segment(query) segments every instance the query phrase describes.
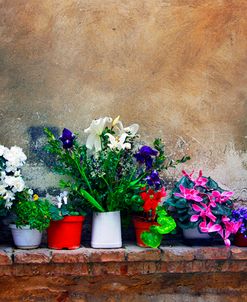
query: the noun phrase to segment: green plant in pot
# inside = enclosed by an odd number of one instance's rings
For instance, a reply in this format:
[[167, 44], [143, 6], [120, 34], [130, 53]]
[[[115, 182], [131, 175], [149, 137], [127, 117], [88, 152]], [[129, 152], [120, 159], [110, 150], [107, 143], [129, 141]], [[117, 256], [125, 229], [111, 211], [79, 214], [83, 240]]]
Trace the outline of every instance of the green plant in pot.
[[145, 146], [141, 147], [136, 155], [137, 160], [141, 162], [145, 162], [146, 167], [146, 171], [149, 171], [148, 175], [144, 178], [145, 184], [140, 193], [139, 196], [134, 196], [136, 202], [132, 204], [134, 214], [133, 221], [136, 233], [137, 245], [144, 247], [158, 247], [161, 243], [164, 234], [167, 234], [174, 231], [176, 224], [173, 218], [169, 216], [164, 207], [162, 207], [162, 203], [166, 195], [166, 191], [164, 185], [164, 180], [160, 177], [159, 173], [164, 171], [171, 167], [174, 168], [179, 164], [185, 162], [191, 158], [185, 156], [185, 157], [175, 161], [168, 158], [165, 154], [164, 145], [160, 139], [156, 139], [153, 144], [154, 150], [152, 150], [158, 153], [150, 161], [151, 153], [149, 147]]
[[[48, 140], [47, 151], [55, 155], [56, 158], [54, 166], [55, 171], [65, 176], [66, 180], [63, 179], [60, 184], [64, 188], [69, 191], [69, 196], [71, 200], [80, 200], [82, 208], [87, 211], [90, 209], [94, 210], [93, 217], [92, 235], [91, 246], [97, 248], [104, 248], [121, 247], [122, 243], [121, 235], [120, 212], [131, 213], [133, 204], [137, 202], [139, 195], [147, 184], [147, 178], [150, 177], [152, 172], [158, 173], [164, 164], [164, 160], [160, 140], [155, 141], [152, 148], [148, 146], [141, 144], [138, 133], [139, 127], [136, 123], [128, 127], [124, 127], [118, 116], [115, 120], [109, 117], [103, 117], [92, 121], [89, 127], [83, 131], [88, 135], [85, 145], [78, 142], [78, 136], [65, 128], [60, 138], [56, 138], [50, 130], [45, 129]], [[175, 163], [171, 161], [167, 165], [171, 166]], [[188, 158], [184, 158], [180, 161], [186, 161]]]
[[40, 200], [36, 195], [34, 200], [33, 195], [33, 191], [27, 187], [21, 173], [21, 169], [25, 163], [27, 158], [22, 149], [17, 146], [13, 146], [10, 148], [0, 145], [0, 208], [1, 206], [0, 214], [11, 214], [13, 222], [10, 226], [15, 244], [19, 247], [24, 248], [31, 248], [36, 247], [40, 244], [41, 238], [41, 231], [48, 227], [50, 221], [49, 202]]
[[51, 222], [47, 232], [48, 247], [55, 249], [76, 249], [80, 247], [82, 230], [85, 217], [85, 212], [83, 209], [83, 205], [80, 198], [73, 198], [73, 192], [70, 193], [65, 191], [54, 197], [50, 196], [48, 197], [50, 204]]
[[25, 249], [38, 247], [40, 245], [42, 237], [42, 232], [49, 227], [51, 217], [50, 212], [50, 205], [48, 201], [39, 198], [36, 194], [32, 197], [30, 190], [25, 190], [17, 195], [16, 199], [11, 208], [11, 213], [13, 218], [13, 222], [10, 227], [13, 237], [14, 242], [17, 247]]

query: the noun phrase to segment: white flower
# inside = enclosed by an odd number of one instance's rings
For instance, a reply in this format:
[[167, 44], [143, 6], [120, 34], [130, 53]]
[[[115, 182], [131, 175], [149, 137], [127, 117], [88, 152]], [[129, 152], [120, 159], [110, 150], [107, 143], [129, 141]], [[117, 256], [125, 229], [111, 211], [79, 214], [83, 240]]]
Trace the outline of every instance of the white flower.
[[1, 171], [1, 179], [4, 179], [6, 176], [6, 172], [5, 171]]
[[101, 141], [100, 136], [108, 124], [112, 122], [112, 118], [108, 117], [103, 117], [105, 118], [101, 118], [92, 121], [90, 127], [84, 130], [85, 133], [89, 134], [89, 135], [86, 142], [86, 147], [91, 150], [95, 148], [95, 152], [97, 152], [101, 150]]
[[109, 138], [110, 142], [108, 145], [110, 148], [111, 149], [119, 149], [117, 150], [126, 149], [131, 149], [131, 144], [129, 143], [125, 143], [125, 140], [127, 136], [127, 133], [123, 133], [120, 137], [115, 137], [112, 135], [108, 133], [106, 134]]
[[56, 195], [57, 203], [57, 207], [60, 208], [62, 207], [63, 203], [66, 205], [68, 200], [68, 193], [69, 192], [65, 191], [61, 193], [57, 196]]
[[6, 176], [4, 180], [4, 185], [6, 184], [8, 186], [12, 188], [12, 192], [22, 192], [25, 187], [25, 183], [23, 179], [20, 177], [10, 176]]
[[14, 176], [16, 177], [21, 175], [21, 174], [20, 170], [16, 170], [18, 171], [15, 171]]
[[114, 128], [115, 133], [119, 136], [123, 134], [123, 133], [127, 133], [127, 136], [134, 137], [138, 131], [139, 129], [139, 125], [137, 124], [133, 124], [127, 127], [123, 127], [123, 126], [122, 122], [116, 119], [114, 120], [117, 120], [113, 126]]
[[7, 148], [2, 145], [0, 145], [0, 156], [4, 156], [3, 155]]
[[4, 185], [0, 185], [0, 196], [3, 196], [7, 191]]
[[58, 206], [56, 207], [61, 208], [62, 204], [63, 204], [62, 201], [62, 197], [61, 196], [57, 196], [57, 202], [58, 200], [57, 205]]
[[67, 205], [68, 199], [68, 193], [69, 192], [65, 191], [62, 193], [64, 204]]
[[31, 196], [33, 196], [33, 192], [34, 193], [32, 189], [28, 189], [27, 193]]
[[16, 171], [16, 169], [22, 166], [26, 160], [27, 158], [20, 147], [14, 146], [9, 149], [6, 148], [6, 149], [3, 154], [3, 157], [7, 160], [6, 165], [6, 170], [7, 172]]
[[12, 202], [9, 200], [8, 199], [5, 203], [5, 207], [8, 209], [10, 209], [13, 203], [14, 202]]
[[3, 198], [8, 202], [15, 199], [15, 194], [13, 192], [9, 191], [8, 190]]

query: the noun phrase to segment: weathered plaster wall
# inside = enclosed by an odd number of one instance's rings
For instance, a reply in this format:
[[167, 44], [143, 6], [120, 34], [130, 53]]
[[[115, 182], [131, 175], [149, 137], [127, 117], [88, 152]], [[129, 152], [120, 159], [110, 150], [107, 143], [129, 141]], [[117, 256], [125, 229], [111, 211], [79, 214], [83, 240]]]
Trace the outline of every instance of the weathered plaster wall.
[[[46, 0], [40, 1], [0, 0], [0, 7], [0, 45], [1, 73], [0, 142], [9, 146], [15, 144], [21, 145], [29, 154], [32, 174], [31, 181], [34, 186], [45, 187], [53, 179], [50, 174], [45, 178], [40, 156], [28, 148], [33, 131], [37, 134], [39, 128], [30, 128], [47, 125], [70, 128], [75, 131], [81, 131], [90, 123], [91, 119], [105, 115], [115, 116], [119, 114], [126, 123], [139, 122], [143, 137], [150, 140], [156, 136], [162, 136], [167, 143], [167, 151], [179, 154], [187, 153], [192, 156], [191, 167], [202, 168], [224, 184], [235, 189], [239, 197], [247, 199], [246, 143], [247, 81], [247, 0], [104, 0]], [[32, 147], [39, 149], [42, 140], [36, 137]], [[36, 161], [39, 167], [33, 169]]]

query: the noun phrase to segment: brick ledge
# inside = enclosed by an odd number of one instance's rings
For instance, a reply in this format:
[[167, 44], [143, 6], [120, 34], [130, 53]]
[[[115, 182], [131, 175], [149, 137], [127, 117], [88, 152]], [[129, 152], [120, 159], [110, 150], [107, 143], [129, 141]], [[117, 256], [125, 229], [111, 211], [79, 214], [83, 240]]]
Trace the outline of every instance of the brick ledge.
[[43, 274], [44, 275], [54, 275], [95, 276], [107, 274], [108, 275], [134, 275], [168, 273], [227, 272], [247, 272], [247, 248], [243, 248], [232, 246], [230, 249], [223, 246], [198, 247], [178, 246], [162, 246], [158, 249], [140, 248], [134, 245], [128, 244], [124, 248], [118, 249], [95, 249], [83, 247], [76, 250], [53, 250], [45, 248], [41, 248], [33, 250], [26, 250], [14, 249], [10, 247], [0, 247], [0, 276], [27, 276]]

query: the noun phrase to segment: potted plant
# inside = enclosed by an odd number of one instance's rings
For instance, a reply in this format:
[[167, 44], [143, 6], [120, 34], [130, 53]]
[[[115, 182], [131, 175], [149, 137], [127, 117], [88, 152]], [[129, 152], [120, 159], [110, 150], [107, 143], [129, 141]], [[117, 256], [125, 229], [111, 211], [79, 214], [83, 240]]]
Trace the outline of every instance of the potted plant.
[[137, 245], [141, 247], [150, 247], [154, 248], [158, 247], [161, 243], [163, 234], [167, 234], [171, 232], [176, 228], [176, 224], [174, 219], [168, 215], [165, 209], [161, 205], [162, 199], [166, 196], [166, 192], [164, 186], [160, 190], [154, 191], [152, 188], [139, 194], [144, 202], [141, 210], [137, 215], [133, 217], [133, 221], [135, 229], [136, 235]]
[[234, 210], [233, 210], [232, 214], [233, 218], [233, 221], [240, 222], [241, 222], [240, 228], [239, 229], [235, 236], [234, 240], [234, 244], [241, 247], [247, 247], [247, 207], [245, 206], [241, 206]]
[[10, 227], [15, 245], [19, 248], [25, 249], [29, 249], [36, 248], [40, 245], [42, 237], [42, 231], [48, 228], [50, 221], [50, 206], [48, 201], [40, 199], [35, 193], [33, 197], [30, 195], [30, 191], [26, 190], [21, 193], [17, 194], [17, 198], [11, 208], [11, 212], [14, 216], [13, 223], [8, 226]]
[[232, 219], [232, 209], [233, 203], [230, 199], [234, 192], [223, 190], [212, 178], [203, 176], [200, 170], [198, 178], [193, 178], [193, 173], [188, 174], [183, 170], [183, 176], [175, 185], [169, 197], [165, 202], [166, 206], [172, 207], [171, 214], [175, 219], [179, 227], [183, 228], [184, 234], [188, 239], [192, 239], [198, 241], [198, 239], [207, 239], [206, 235], [214, 235], [222, 238], [226, 246], [229, 246], [231, 243], [229, 238], [231, 234], [235, 234], [238, 230], [241, 223], [237, 222]]
[[[142, 202], [138, 196], [147, 183], [146, 179], [150, 176], [150, 182], [156, 181], [151, 174], [155, 168], [162, 165], [164, 160], [161, 148], [161, 140], [156, 140], [153, 150], [150, 146], [142, 146], [140, 142], [138, 132], [139, 127], [136, 123], [128, 127], [124, 127], [118, 116], [115, 120], [109, 117], [93, 120], [89, 127], [84, 131], [88, 136], [85, 145], [78, 142], [77, 136], [68, 129], [64, 129], [61, 137], [58, 140], [49, 129], [45, 129], [48, 139], [48, 143], [47, 150], [56, 156], [54, 168], [58, 172], [67, 176], [68, 180], [61, 182], [62, 187], [69, 189], [71, 197], [79, 199], [86, 210], [92, 208], [94, 212], [93, 215], [92, 236], [91, 245], [95, 248], [115, 248], [122, 247], [120, 215], [120, 211], [125, 211], [130, 212], [132, 205], [139, 201]], [[170, 161], [170, 167], [176, 162]], [[181, 161], [187, 160], [187, 158], [183, 158]]]
[[35, 195], [33, 200], [33, 191], [26, 186], [21, 173], [21, 167], [24, 165], [27, 158], [20, 147], [14, 146], [10, 148], [0, 145], [0, 168], [1, 172], [0, 179], [0, 197], [1, 213], [5, 214], [10, 213], [12, 216], [13, 222], [10, 226], [14, 241], [17, 247], [24, 248], [35, 248], [40, 244], [41, 238], [41, 231], [48, 227], [50, 221], [49, 206], [47, 202], [41, 200]]
[[83, 224], [85, 219], [85, 213], [81, 207], [81, 201], [76, 199], [70, 200], [68, 192], [64, 191], [54, 198], [49, 198], [50, 202], [51, 223], [47, 231], [47, 235], [48, 247], [54, 249], [64, 249], [62, 248], [71, 249], [76, 249], [80, 247], [81, 237]]

